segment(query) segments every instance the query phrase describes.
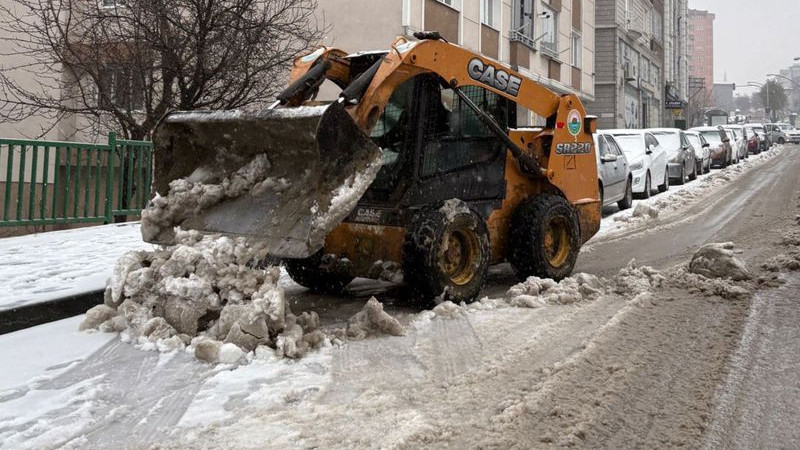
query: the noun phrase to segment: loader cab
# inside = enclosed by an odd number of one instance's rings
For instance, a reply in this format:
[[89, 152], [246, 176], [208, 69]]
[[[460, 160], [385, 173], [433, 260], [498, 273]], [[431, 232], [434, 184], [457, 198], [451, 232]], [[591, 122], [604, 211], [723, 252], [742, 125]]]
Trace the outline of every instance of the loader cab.
[[[411, 78], [396, 89], [371, 133], [371, 138], [383, 151], [383, 165], [377, 177], [361, 201], [363, 205], [394, 208], [412, 207], [435, 203], [452, 198], [455, 191], [463, 201], [485, 204], [487, 213], [505, 197], [504, 173], [506, 158], [506, 148], [440, 77], [429, 73]], [[461, 89], [475, 104], [492, 115], [501, 126], [507, 128], [516, 126], [516, 104], [490, 91], [478, 86], [466, 86]]]

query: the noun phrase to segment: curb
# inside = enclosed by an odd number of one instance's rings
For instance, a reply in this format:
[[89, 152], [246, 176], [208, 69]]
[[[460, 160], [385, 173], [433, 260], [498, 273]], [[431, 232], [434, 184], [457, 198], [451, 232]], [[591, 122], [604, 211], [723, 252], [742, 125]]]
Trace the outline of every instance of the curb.
[[0, 311], [0, 335], [43, 324], [83, 314], [91, 307], [103, 303], [104, 299], [104, 289], [61, 298], [54, 300], [19, 307], [7, 310]]

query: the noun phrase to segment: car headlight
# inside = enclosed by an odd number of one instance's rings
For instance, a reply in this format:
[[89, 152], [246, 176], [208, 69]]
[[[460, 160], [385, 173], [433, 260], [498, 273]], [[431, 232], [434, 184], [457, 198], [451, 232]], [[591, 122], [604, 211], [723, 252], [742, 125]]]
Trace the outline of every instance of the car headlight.
[[630, 170], [632, 171], [641, 170], [644, 166], [644, 165], [643, 161], [639, 161], [632, 164], [631, 163]]
[[682, 162], [682, 158], [680, 154], [678, 154], [669, 159], [670, 164], [671, 163], [680, 163]]

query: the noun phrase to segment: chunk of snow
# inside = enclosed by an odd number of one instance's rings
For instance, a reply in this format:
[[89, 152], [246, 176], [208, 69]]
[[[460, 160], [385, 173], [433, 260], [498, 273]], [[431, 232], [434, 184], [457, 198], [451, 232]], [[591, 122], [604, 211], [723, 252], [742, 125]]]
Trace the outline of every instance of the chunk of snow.
[[708, 278], [729, 278], [735, 281], [747, 280], [752, 279], [752, 275], [742, 260], [741, 260], [734, 255], [734, 244], [730, 242], [726, 243], [713, 243], [705, 245], [695, 252], [690, 263], [689, 268], [690, 272], [702, 275]]
[[378, 302], [376, 298], [371, 297], [360, 312], [351, 317], [348, 321], [347, 332], [348, 337], [359, 340], [364, 339], [370, 336], [385, 334], [400, 336], [405, 334], [405, 330], [398, 320], [385, 312], [382, 303]]

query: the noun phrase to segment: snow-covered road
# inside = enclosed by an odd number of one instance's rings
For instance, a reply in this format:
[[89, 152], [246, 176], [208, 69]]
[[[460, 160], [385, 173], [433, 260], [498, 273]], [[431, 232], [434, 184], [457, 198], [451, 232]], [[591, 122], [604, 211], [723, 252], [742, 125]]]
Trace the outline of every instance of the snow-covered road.
[[[635, 296], [625, 282], [613, 281], [607, 295], [574, 304], [528, 308], [488, 308], [445, 319], [387, 306], [408, 326], [406, 336], [377, 338], [321, 349], [298, 361], [278, 360], [267, 354], [242, 367], [200, 364], [184, 353], [161, 354], [139, 350], [106, 334], [78, 334], [75, 319], [0, 336], [0, 362], [10, 367], [17, 358], [27, 362], [23, 374], [0, 380], [0, 448], [307, 448], [559, 448], [563, 447], [614, 448], [717, 447], [715, 435], [732, 447], [796, 448], [798, 423], [797, 379], [791, 375], [798, 353], [773, 349], [799, 349], [795, 334], [783, 332], [800, 323], [796, 274], [781, 274], [789, 283], [782, 289], [760, 265], [776, 254], [798, 248], [800, 200], [800, 152], [792, 146], [751, 160], [721, 175], [719, 171], [647, 202], [659, 208], [659, 217], [614, 220], [633, 212], [611, 214], [580, 260], [580, 270], [612, 275], [634, 257], [661, 270], [686, 261], [694, 248], [709, 241], [735, 240], [748, 264], [762, 279], [746, 286], [757, 293], [750, 320], [751, 298], [725, 295], [707, 287], [686, 285], [679, 273], [664, 283], [652, 281]], [[359, 282], [349, 297], [336, 298], [313, 296], [294, 286], [286, 286], [294, 311], [316, 310], [327, 324], [335, 324], [359, 309], [368, 295], [377, 294], [389, 303], [399, 292], [382, 284]], [[508, 269], [494, 268], [486, 296], [503, 296], [512, 283]], [[755, 367], [784, 389], [753, 391], [749, 367]], [[52, 336], [76, 339], [72, 354], [48, 344]], [[750, 419], [771, 424], [756, 431]], [[770, 310], [774, 295], [784, 301]], [[753, 345], [747, 336], [763, 337]]]

